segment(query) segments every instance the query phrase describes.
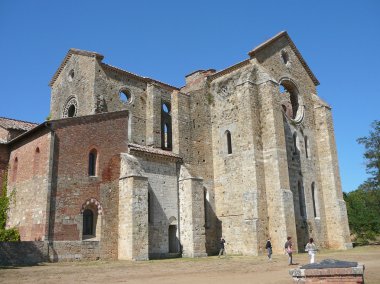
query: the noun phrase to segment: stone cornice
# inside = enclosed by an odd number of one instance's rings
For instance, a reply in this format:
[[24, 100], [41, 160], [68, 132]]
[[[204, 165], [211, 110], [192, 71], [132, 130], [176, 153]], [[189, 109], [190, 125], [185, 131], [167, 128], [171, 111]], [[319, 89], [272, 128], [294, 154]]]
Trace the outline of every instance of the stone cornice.
[[165, 83], [161, 82], [157, 80], [146, 77], [140, 76], [136, 74], [132, 73], [122, 69], [108, 64], [102, 63], [101, 64], [102, 67], [116, 72], [120, 74], [139, 81], [148, 84], [146, 83], [151, 83], [172, 91], [173, 90], [179, 90], [179, 88], [175, 87]]
[[222, 76], [232, 72], [240, 68], [250, 64], [250, 59], [247, 59], [245, 60], [227, 68], [217, 72], [217, 73], [211, 75], [206, 78], [210, 81], [212, 81]]
[[180, 162], [182, 161], [182, 157], [171, 152], [156, 148], [139, 145], [137, 144], [130, 143], [128, 144], [129, 152], [130, 154], [134, 155], [143, 156], [162, 159], [174, 162]]

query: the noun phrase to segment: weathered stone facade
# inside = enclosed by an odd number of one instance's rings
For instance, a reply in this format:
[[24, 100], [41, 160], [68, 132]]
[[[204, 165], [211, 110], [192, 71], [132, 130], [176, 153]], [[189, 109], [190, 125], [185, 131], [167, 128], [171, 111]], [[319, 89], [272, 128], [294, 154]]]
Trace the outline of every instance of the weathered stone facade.
[[266, 237], [271, 236], [275, 252], [282, 253], [286, 236], [292, 236], [296, 248], [302, 250], [310, 236], [324, 247], [342, 249], [350, 247], [346, 209], [342, 196], [331, 112], [331, 108], [317, 96], [316, 87], [319, 83], [286, 32], [282, 32], [251, 51], [248, 59], [221, 71], [200, 70], [186, 76], [186, 86], [179, 88], [125, 71], [102, 62], [103, 56], [97, 53], [70, 49], [51, 81], [51, 119], [20, 136], [0, 145], [1, 158], [8, 157], [9, 176], [8, 191], [13, 192], [16, 197], [9, 214], [9, 226], [18, 226], [23, 240], [46, 240], [53, 250], [56, 242], [59, 254], [64, 255], [64, 247], [57, 242], [64, 242], [97, 242], [96, 249], [98, 257], [140, 260], [178, 255], [196, 257], [216, 253], [218, 249], [218, 239], [222, 236], [226, 239], [229, 253], [255, 255], [263, 253]]

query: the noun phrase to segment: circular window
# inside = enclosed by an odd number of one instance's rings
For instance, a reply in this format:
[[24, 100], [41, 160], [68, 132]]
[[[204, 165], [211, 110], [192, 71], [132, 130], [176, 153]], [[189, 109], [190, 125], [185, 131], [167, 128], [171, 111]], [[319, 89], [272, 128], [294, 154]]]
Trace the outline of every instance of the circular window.
[[77, 116], [77, 114], [78, 106], [77, 101], [75, 97], [72, 97], [68, 99], [63, 110], [62, 118], [63, 117], [73, 117]]
[[121, 89], [119, 93], [119, 98], [122, 103], [128, 104], [132, 102], [132, 97], [131, 92], [127, 89]]
[[69, 72], [68, 76], [68, 80], [71, 82], [73, 80], [74, 76], [74, 70], [73, 69]]

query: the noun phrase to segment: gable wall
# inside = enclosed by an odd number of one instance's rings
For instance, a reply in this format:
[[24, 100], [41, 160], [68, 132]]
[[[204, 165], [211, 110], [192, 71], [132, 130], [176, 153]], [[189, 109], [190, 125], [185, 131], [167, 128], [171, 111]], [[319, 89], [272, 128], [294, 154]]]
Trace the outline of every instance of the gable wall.
[[[284, 115], [284, 126], [289, 174], [290, 189], [293, 194], [294, 208], [296, 219], [297, 232], [299, 249], [303, 249], [309, 237], [314, 237], [320, 243], [324, 245], [326, 242], [326, 221], [324, 215], [323, 195], [321, 190], [318, 191], [319, 214], [319, 218], [314, 217], [311, 188], [311, 184], [314, 182], [317, 188], [321, 189], [320, 173], [318, 163], [318, 158], [316, 135], [314, 112], [314, 106], [312, 98], [312, 94], [316, 94], [316, 89], [314, 84], [297, 57], [285, 39], [281, 38], [270, 46], [257, 53], [256, 58], [270, 75], [278, 82], [283, 78], [290, 78], [295, 84], [302, 99], [302, 103], [305, 107], [304, 111], [305, 113], [301, 124], [294, 124], [288, 117]], [[301, 182], [303, 188], [306, 207], [306, 219], [301, 217], [300, 200], [298, 190], [298, 182]], [[289, 64], [284, 64], [281, 54], [282, 49], [286, 51], [289, 57]], [[307, 135], [309, 145], [308, 158], [306, 158], [305, 139]], [[294, 149], [293, 136], [295, 132], [297, 135], [297, 150]], [[281, 104], [281, 95], [278, 89], [278, 104]]]
[[[50, 119], [57, 119], [62, 118], [63, 110], [69, 98], [73, 96], [76, 98], [78, 106], [77, 111], [77, 116], [95, 114], [94, 82], [95, 78], [95, 62], [97, 61], [95, 58], [81, 55], [73, 54], [67, 62], [60, 74], [52, 86], [51, 92], [50, 115]], [[69, 79], [69, 74], [71, 70], [74, 70], [74, 76], [72, 80]]]

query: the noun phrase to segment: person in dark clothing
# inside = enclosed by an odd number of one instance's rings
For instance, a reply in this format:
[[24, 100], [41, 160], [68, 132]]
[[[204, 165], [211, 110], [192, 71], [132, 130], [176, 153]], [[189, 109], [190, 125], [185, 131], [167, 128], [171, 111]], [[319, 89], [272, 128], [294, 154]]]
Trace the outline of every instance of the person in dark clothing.
[[220, 258], [221, 255], [225, 255], [223, 256], [226, 257], [225, 245], [225, 241], [223, 237], [221, 237], [220, 242], [220, 249], [218, 257]]
[[272, 247], [270, 238], [267, 239], [269, 240], [267, 240], [265, 248], [266, 248], [268, 257], [268, 261], [271, 261], [272, 259]]

